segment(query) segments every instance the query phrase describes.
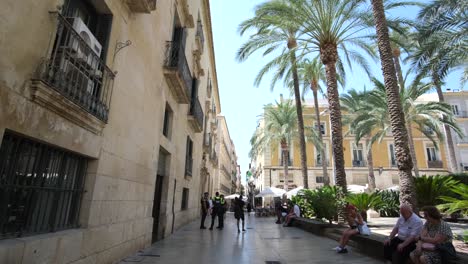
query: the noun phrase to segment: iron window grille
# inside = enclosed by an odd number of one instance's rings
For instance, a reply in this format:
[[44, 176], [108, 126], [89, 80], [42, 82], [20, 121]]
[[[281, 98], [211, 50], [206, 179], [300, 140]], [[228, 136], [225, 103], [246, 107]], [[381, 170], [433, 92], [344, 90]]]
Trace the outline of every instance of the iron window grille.
[[87, 158], [78, 155], [70, 152], [25, 138], [6, 131], [0, 149], [0, 239], [52, 232], [79, 227], [79, 213], [84, 184], [84, 180], [87, 167]]

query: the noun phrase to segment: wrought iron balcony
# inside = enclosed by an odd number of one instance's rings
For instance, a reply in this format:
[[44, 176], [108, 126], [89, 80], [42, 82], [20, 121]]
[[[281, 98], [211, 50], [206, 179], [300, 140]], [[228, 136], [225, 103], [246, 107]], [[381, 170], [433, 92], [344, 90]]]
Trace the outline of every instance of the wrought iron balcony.
[[459, 112], [455, 114], [454, 113], [455, 117], [460, 118], [468, 118], [468, 111], [457, 111]]
[[[292, 166], [292, 161], [290, 158], [288, 161], [288, 166]], [[285, 160], [281, 159], [280, 164], [280, 166], [284, 166], [284, 161]]]
[[139, 13], [149, 13], [152, 11], [156, 10], [156, 0], [126, 0], [126, 2], [131, 11]]
[[[317, 167], [322, 166], [322, 164], [323, 160], [319, 159], [317, 159], [316, 158], [315, 163]], [[327, 167], [328, 166], [330, 165], [328, 159], [326, 162]]]
[[166, 43], [166, 52], [164, 66], [164, 74], [170, 89], [175, 98], [178, 103], [186, 104], [190, 104], [190, 97], [192, 89], [192, 83], [193, 81], [189, 66], [186, 58], [184, 45], [180, 42], [171, 42]]
[[73, 27], [73, 18], [66, 18], [57, 12], [52, 14], [56, 16], [58, 25], [57, 32], [53, 37], [52, 43], [55, 43], [50, 57], [46, 59], [39, 70], [37, 81], [44, 83], [46, 86], [52, 88], [60, 94], [87, 112], [104, 122], [108, 120], [109, 109], [112, 92], [112, 83], [115, 75], [88, 43], [79, 34]]
[[435, 160], [431, 161], [428, 161], [427, 164], [428, 164], [428, 168], [443, 168], [443, 162], [439, 160]]
[[363, 160], [354, 160], [352, 161], [353, 167], [363, 167], [367, 166], [367, 163]]
[[199, 101], [197, 97], [196, 99], [192, 100], [189, 110], [188, 119], [191, 126], [196, 132], [202, 132], [203, 130], [203, 125], [204, 115], [203, 110]]
[[201, 20], [198, 20], [197, 22], [196, 39], [196, 43], [198, 46], [197, 51], [198, 49], [200, 53], [203, 53], [205, 39], [204, 36], [203, 28]]

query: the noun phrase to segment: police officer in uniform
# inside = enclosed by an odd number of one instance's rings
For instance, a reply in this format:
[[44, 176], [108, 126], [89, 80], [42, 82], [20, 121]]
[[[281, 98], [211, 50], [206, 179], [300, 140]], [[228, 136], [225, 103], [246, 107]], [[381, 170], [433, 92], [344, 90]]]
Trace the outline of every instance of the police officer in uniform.
[[[216, 192], [216, 196], [212, 199], [213, 206], [211, 214], [212, 218], [211, 225], [209, 229], [209, 230], [213, 230], [213, 228], [216, 216], [218, 216], [221, 209], [221, 197], [219, 197], [219, 192]], [[221, 220], [220, 221], [218, 217], [218, 222], [222, 221]]]
[[222, 230], [224, 226], [224, 213], [225, 215], [227, 205], [225, 199], [224, 200], [224, 195], [221, 195], [220, 198], [220, 209], [218, 211], [218, 221], [219, 225], [220, 226], [216, 227]]

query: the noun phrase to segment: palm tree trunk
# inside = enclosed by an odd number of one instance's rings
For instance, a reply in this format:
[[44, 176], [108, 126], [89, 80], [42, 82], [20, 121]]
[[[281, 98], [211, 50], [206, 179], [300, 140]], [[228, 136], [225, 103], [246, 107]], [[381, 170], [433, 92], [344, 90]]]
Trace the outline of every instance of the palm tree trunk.
[[336, 44], [328, 43], [323, 46], [320, 50], [320, 55], [322, 62], [325, 66], [326, 73], [327, 91], [330, 115], [331, 127], [333, 158], [334, 158], [335, 180], [337, 186], [341, 187], [345, 194], [347, 190], [346, 173], [344, 167], [343, 139], [342, 130], [342, 120], [338, 89], [336, 69], [336, 63], [338, 56], [337, 48]]
[[411, 124], [407, 123], [408, 137], [408, 141], [411, 155], [414, 168], [413, 166], [413, 168], [415, 175], [415, 177], [419, 177], [419, 171], [416, 154], [415, 151], [415, 147], [413, 137], [412, 128]]
[[402, 92], [405, 88], [404, 87], [404, 81], [401, 67], [400, 62], [399, 56], [395, 54], [394, 54], [393, 58], [396, 72], [397, 72], [398, 83], [399, 83], [400, 89]]
[[[445, 135], [446, 133], [447, 151], [449, 159], [449, 167], [451, 172], [458, 172], [458, 166], [455, 153], [452, 135], [450, 128], [448, 125], [444, 125]], [[438, 96], [440, 102], [445, 102], [441, 86], [441, 83], [437, 73], [433, 73], [432, 80], [437, 92]], [[446, 118], [445, 116], [442, 118]]]
[[289, 164], [288, 151], [289, 153], [288, 145], [286, 144], [282, 145], [282, 152], [284, 172], [284, 184], [283, 182], [284, 187], [283, 187], [285, 191], [288, 191], [288, 168]]
[[386, 90], [386, 94], [393, 136], [395, 141], [396, 156], [398, 164], [400, 183], [400, 204], [408, 204], [416, 209], [417, 203], [414, 180], [412, 173], [413, 166], [410, 151], [408, 145], [408, 133], [406, 129], [404, 116], [398, 91], [398, 87], [394, 63], [392, 57], [392, 53], [383, 3], [383, 0], [371, 0], [373, 9], [373, 14], [376, 27], [378, 45], [381, 62]]
[[313, 93], [314, 101], [314, 105], [316, 117], [317, 122], [319, 130], [319, 141], [322, 146], [321, 150], [322, 164], [322, 170], [324, 185], [328, 187], [330, 183], [328, 175], [327, 166], [327, 157], [325, 154], [325, 148], [323, 144], [323, 138], [322, 134], [320, 130], [320, 116], [318, 98], [318, 91], [317, 93], [318, 88], [311, 84], [311, 89]]
[[[368, 146], [370, 147], [369, 148], [367, 155], [368, 171], [368, 179], [369, 187], [370, 191], [372, 191], [376, 188], [374, 170], [373, 160], [372, 151], [372, 145], [369, 145], [369, 137], [367, 137], [366, 142], [366, 146]], [[367, 217], [367, 214], [366, 215]]]
[[306, 146], [304, 128], [304, 122], [302, 110], [302, 105], [299, 86], [299, 79], [298, 75], [297, 68], [296, 56], [294, 50], [291, 53], [291, 64], [293, 77], [294, 91], [296, 106], [297, 115], [298, 121], [299, 143], [300, 149], [301, 167], [303, 179], [304, 188], [308, 190], [308, 178], [307, 165]]

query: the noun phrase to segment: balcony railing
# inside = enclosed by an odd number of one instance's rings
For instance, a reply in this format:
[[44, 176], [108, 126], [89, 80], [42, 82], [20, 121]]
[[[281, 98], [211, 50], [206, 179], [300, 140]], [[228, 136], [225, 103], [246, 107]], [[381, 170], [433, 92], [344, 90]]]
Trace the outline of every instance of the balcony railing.
[[204, 115], [203, 110], [199, 101], [197, 97], [196, 99], [192, 100], [189, 111], [189, 120], [190, 124], [195, 131], [198, 132], [202, 132], [203, 130], [203, 125]]
[[112, 71], [73, 27], [73, 18], [66, 18], [58, 13], [53, 13], [57, 18], [58, 25], [57, 32], [53, 37], [55, 39], [53, 51], [48, 59], [46, 59], [39, 72], [38, 79], [86, 111], [103, 121], [107, 123], [112, 92], [112, 82], [115, 76]]
[[[290, 158], [288, 161], [288, 166], [292, 166], [292, 161]], [[280, 166], [284, 166], [284, 162], [283, 159], [281, 159], [280, 164]]]
[[196, 37], [197, 44], [199, 47], [200, 54], [201, 53], [203, 53], [205, 39], [204, 37], [203, 28], [201, 20], [198, 20], [197, 24]]
[[131, 11], [141, 13], [150, 13], [150, 12], [155, 10], [156, 8], [156, 0], [126, 0], [126, 2]]
[[428, 161], [427, 164], [428, 164], [428, 168], [443, 168], [443, 162], [439, 160], [435, 160], [431, 161]]
[[462, 118], [468, 118], [468, 111], [457, 111], [459, 112], [455, 114], [454, 113], [455, 117]]
[[178, 103], [186, 104], [190, 103], [190, 97], [192, 89], [192, 83], [193, 81], [189, 66], [186, 58], [184, 45], [180, 42], [171, 42], [166, 42], [166, 52], [164, 65], [165, 69], [164, 74], [173, 94], [175, 98]]
[[363, 167], [367, 166], [367, 163], [363, 160], [353, 160], [352, 163], [353, 167]]
[[[317, 166], [322, 166], [322, 164], [323, 160], [319, 159], [321, 160], [316, 159], [315, 162], [316, 166], [319, 167]], [[329, 166], [329, 162], [327, 159], [326, 164], [328, 166]]]
[[186, 157], [185, 171], [185, 175], [188, 176], [192, 176], [192, 169], [193, 161], [192, 157]]

